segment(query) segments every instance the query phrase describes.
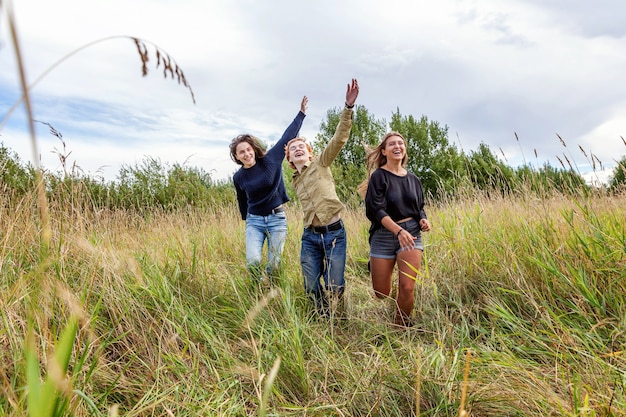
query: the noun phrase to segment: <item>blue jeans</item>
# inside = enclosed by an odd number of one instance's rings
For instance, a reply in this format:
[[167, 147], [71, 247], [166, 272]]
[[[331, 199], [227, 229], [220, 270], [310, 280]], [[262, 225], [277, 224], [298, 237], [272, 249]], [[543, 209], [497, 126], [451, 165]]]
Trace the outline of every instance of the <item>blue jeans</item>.
[[304, 278], [304, 290], [312, 298], [319, 313], [323, 315], [329, 315], [329, 295], [341, 298], [345, 288], [345, 279], [344, 274], [345, 270], [347, 242], [345, 229], [342, 222], [342, 226], [339, 230], [329, 231], [325, 233], [318, 233], [309, 228], [305, 228], [302, 236], [301, 259], [301, 265]]
[[262, 263], [263, 247], [267, 240], [267, 249], [268, 259], [266, 267], [266, 274], [270, 277], [274, 276], [279, 272], [281, 258], [287, 236], [287, 220], [285, 212], [281, 212], [266, 216], [247, 214], [246, 219], [246, 265], [249, 271], [256, 277], [261, 278], [262, 274]]

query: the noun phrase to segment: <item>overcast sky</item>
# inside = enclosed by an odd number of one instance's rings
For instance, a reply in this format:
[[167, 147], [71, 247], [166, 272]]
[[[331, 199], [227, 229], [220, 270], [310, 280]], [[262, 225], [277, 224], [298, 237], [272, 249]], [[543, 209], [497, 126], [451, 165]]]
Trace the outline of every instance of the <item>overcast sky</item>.
[[[114, 181], [122, 165], [133, 166], [148, 157], [205, 169], [215, 179], [228, 179], [238, 167], [229, 159], [228, 144], [237, 133], [253, 133], [272, 145], [297, 113], [302, 95], [309, 96], [309, 109], [300, 134], [313, 140], [329, 108], [343, 106], [346, 85], [353, 76], [359, 80], [360, 94], [356, 104], [365, 106], [376, 118], [389, 120], [397, 108], [402, 115], [425, 116], [449, 128], [449, 140], [464, 151], [473, 151], [483, 142], [508, 165], [549, 163], [560, 168], [558, 158], [571, 161], [582, 175], [592, 171], [591, 158], [597, 158], [595, 171], [613, 167], [626, 152], [626, 9], [622, 0], [437, 0], [326, 0], [305, 2], [289, 0], [89, 0], [18, 0], [12, 5], [29, 85], [45, 74], [31, 90], [35, 119], [51, 125], [63, 135], [69, 164], [75, 163], [87, 174]], [[23, 105], [8, 113], [21, 96], [14, 48], [10, 37], [5, 6], [0, 21], [0, 141], [27, 162], [34, 156]], [[63, 145], [43, 123], [37, 123], [37, 147], [43, 167], [50, 170], [61, 169], [57, 152], [63, 152]], [[179, 64], [195, 96], [195, 105], [189, 90], [156, 70], [155, 45]], [[149, 51], [148, 76], [142, 77], [139, 56], [129, 37], [141, 38]], [[79, 50], [46, 74], [62, 57]]]

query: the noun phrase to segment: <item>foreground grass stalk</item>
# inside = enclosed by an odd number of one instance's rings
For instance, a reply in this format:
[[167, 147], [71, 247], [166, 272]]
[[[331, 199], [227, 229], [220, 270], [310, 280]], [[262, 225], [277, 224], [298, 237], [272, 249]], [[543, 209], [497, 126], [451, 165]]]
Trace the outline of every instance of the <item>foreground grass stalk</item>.
[[47, 257], [51, 234], [47, 200], [45, 192], [45, 185], [39, 163], [39, 155], [35, 132], [31, 102], [29, 97], [25, 71], [22, 56], [20, 44], [12, 8], [9, 1], [6, 8], [12, 43], [15, 52], [21, 89], [23, 92], [23, 99], [27, 115], [28, 127], [33, 155], [33, 162], [35, 166], [36, 176], [37, 199], [41, 224], [41, 234], [42, 258], [44, 262]]
[[417, 360], [418, 365], [416, 374], [415, 391], [415, 415], [420, 417], [421, 388], [422, 377], [421, 375], [422, 371], [421, 364], [421, 347], [418, 351]]
[[258, 417], [265, 417], [267, 412], [267, 408], [269, 403], [269, 399], [276, 376], [277, 376], [281, 361], [280, 357], [277, 357], [265, 381], [263, 392], [259, 402], [259, 406]]
[[[60, 406], [60, 414], [57, 409], [60, 399], [64, 397], [63, 383], [68, 366], [77, 329], [77, 319], [71, 318], [65, 333], [59, 341], [54, 359], [50, 363], [50, 367], [43, 383], [40, 382], [40, 371], [37, 351], [35, 347], [36, 336], [34, 326], [39, 305], [44, 271], [40, 270], [33, 275], [33, 289], [30, 300], [28, 319], [28, 331], [26, 337], [25, 347], [27, 391], [27, 406], [29, 417], [44, 417], [60, 415], [64, 412], [65, 406]], [[18, 72], [26, 110], [36, 174], [37, 204], [38, 202], [41, 235], [40, 244], [40, 265], [47, 265], [48, 261], [51, 232], [45, 186], [41, 170], [38, 164], [38, 155], [31, 103], [29, 97], [24, 66], [12, 8], [10, 2], [6, 7], [10, 32], [18, 66]]]
[[462, 388], [460, 401], [459, 412], [459, 417], [465, 417], [469, 414], [465, 408], [466, 397], [469, 379], [470, 363], [471, 359], [471, 351], [468, 349], [466, 352], [464, 374], [462, 384]]
[[33, 417], [49, 417], [65, 415], [71, 398], [71, 383], [66, 377], [72, 353], [73, 346], [78, 330], [78, 318], [73, 315], [69, 320], [60, 338], [55, 345], [54, 355], [49, 364], [43, 383], [41, 380], [39, 362], [32, 331], [26, 343], [26, 362], [28, 395], [27, 399], [28, 407], [28, 416]]

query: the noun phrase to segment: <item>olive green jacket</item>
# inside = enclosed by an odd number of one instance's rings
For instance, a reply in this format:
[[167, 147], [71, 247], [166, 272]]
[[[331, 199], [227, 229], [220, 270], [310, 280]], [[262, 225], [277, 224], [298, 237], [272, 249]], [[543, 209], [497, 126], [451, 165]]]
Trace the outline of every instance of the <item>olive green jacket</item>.
[[352, 124], [353, 110], [345, 107], [341, 114], [339, 123], [333, 136], [321, 154], [314, 157], [312, 161], [308, 161], [303, 167], [301, 172], [295, 171], [292, 177], [292, 184], [303, 209], [303, 224], [305, 228], [311, 225], [316, 214], [322, 226], [328, 225], [333, 218], [344, 210], [344, 206], [337, 196], [334, 180], [331, 172], [330, 165], [348, 140]]

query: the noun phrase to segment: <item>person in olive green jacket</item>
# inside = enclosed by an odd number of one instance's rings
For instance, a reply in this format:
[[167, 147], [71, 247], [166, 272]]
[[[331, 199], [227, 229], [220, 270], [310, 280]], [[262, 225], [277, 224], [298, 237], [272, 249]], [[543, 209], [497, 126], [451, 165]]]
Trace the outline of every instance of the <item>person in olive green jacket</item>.
[[314, 156], [311, 147], [302, 136], [289, 141], [285, 149], [287, 162], [294, 171], [292, 178], [292, 185], [303, 208], [303, 229], [300, 260], [304, 281], [304, 288], [315, 304], [317, 311], [321, 316], [328, 317], [334, 312], [333, 308], [343, 295], [345, 287], [345, 270], [347, 245], [345, 228], [341, 216], [344, 206], [337, 195], [330, 165], [348, 140], [352, 124], [354, 105], [359, 92], [357, 79], [352, 79], [347, 88], [344, 108], [340, 117], [340, 121], [332, 138], [320, 155]]

